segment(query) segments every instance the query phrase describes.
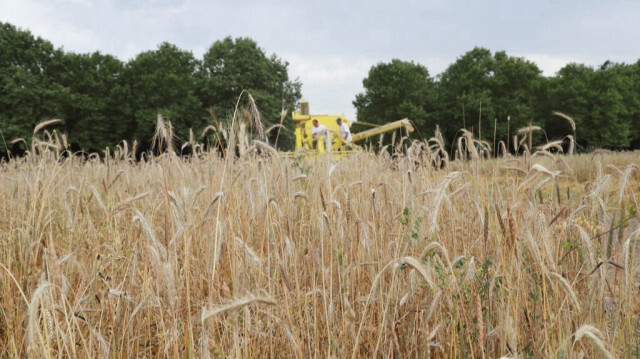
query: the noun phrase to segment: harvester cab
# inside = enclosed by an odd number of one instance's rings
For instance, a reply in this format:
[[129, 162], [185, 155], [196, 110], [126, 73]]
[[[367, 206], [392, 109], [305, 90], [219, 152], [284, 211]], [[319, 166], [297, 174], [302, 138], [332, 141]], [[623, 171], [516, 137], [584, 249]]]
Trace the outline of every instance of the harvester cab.
[[[331, 152], [337, 154], [346, 154], [359, 148], [356, 143], [370, 137], [393, 131], [397, 129], [404, 128], [407, 134], [413, 132], [414, 128], [408, 119], [404, 119], [385, 124], [359, 133], [351, 133], [352, 138], [352, 142], [349, 143], [342, 138], [340, 134], [340, 128], [336, 121], [339, 118], [350, 127], [350, 123], [343, 114], [339, 115], [314, 115], [310, 114], [308, 101], [301, 101], [300, 106], [300, 110], [292, 112], [292, 118], [295, 124], [294, 134], [295, 134], [295, 151], [306, 151], [309, 153], [318, 154]], [[325, 130], [314, 140], [312, 133], [314, 126], [312, 121], [316, 120], [320, 126], [324, 126]]]

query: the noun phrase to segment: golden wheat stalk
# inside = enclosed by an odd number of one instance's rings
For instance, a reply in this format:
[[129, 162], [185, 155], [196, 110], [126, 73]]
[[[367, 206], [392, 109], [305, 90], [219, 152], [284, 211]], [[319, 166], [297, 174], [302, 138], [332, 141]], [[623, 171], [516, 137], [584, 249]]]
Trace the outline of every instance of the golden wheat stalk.
[[564, 119], [569, 123], [571, 127], [574, 132], [576, 131], [576, 125], [574, 119], [569, 116], [561, 112], [557, 111], [553, 111], [552, 114], [553, 114], [560, 117]]
[[238, 299], [228, 304], [224, 305], [211, 309], [207, 309], [204, 306], [201, 313], [201, 321], [203, 322], [209, 318], [221, 314], [232, 311], [235, 311], [250, 305], [256, 304], [265, 305], [277, 305], [276, 301], [269, 297], [259, 297], [251, 295]]
[[44, 128], [52, 125], [64, 123], [62, 119], [54, 118], [55, 119], [44, 120], [40, 122], [34, 127], [33, 134], [34, 135]]

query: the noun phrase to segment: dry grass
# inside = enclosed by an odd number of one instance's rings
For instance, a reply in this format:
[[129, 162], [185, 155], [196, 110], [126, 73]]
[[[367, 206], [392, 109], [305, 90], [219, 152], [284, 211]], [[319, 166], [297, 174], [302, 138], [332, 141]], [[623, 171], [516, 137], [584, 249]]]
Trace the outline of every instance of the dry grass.
[[[449, 161], [440, 139], [411, 144], [405, 153], [394, 157], [363, 152], [339, 161], [328, 158], [314, 160], [283, 158], [260, 142], [233, 141], [243, 147], [242, 158], [224, 158], [211, 151], [187, 159], [181, 159], [172, 151], [134, 163], [126, 142], [105, 159], [63, 158], [55, 135], [41, 140], [27, 156], [0, 166], [0, 357], [244, 357], [416, 357], [629, 357], [637, 355], [640, 344], [637, 243], [638, 230], [638, 155], [630, 153], [483, 159], [487, 146], [467, 133], [455, 161]], [[435, 170], [431, 163], [445, 161], [444, 170]]]

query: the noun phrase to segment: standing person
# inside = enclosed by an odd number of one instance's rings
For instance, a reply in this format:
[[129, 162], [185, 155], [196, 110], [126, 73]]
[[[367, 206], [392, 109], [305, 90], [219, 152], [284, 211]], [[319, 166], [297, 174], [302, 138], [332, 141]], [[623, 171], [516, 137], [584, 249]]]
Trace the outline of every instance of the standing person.
[[336, 120], [337, 124], [339, 127], [342, 140], [346, 142], [352, 142], [352, 138], [349, 127], [348, 127], [346, 123], [345, 124], [339, 116]]
[[313, 139], [316, 140], [318, 139], [319, 135], [324, 134], [327, 128], [325, 127], [327, 126], [321, 125], [319, 124], [317, 119], [313, 119], [313, 121], [312, 122], [314, 127], [313, 128], [311, 132], [312, 136]]
[[318, 149], [318, 141], [320, 141], [320, 137], [323, 136], [325, 140], [325, 148], [328, 148], [330, 145], [328, 138], [326, 135], [327, 130], [326, 126], [319, 124], [317, 119], [313, 119], [312, 123], [313, 127], [311, 133], [313, 141], [313, 147], [317, 149]]

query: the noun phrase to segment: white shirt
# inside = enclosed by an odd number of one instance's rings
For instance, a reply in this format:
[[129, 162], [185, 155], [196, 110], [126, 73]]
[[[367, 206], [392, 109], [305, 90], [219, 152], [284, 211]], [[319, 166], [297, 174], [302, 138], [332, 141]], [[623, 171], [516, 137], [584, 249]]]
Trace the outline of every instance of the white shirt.
[[313, 126], [311, 133], [312, 134], [312, 138], [316, 139], [318, 136], [320, 134], [325, 133], [323, 132], [327, 130], [326, 126], [319, 124], [317, 127]]
[[[347, 127], [346, 123], [342, 122], [340, 126], [340, 131], [341, 137], [342, 139], [348, 141], [346, 142], [350, 142], [352, 141], [352, 137], [348, 125]], [[345, 137], [346, 134], [346, 139]]]

